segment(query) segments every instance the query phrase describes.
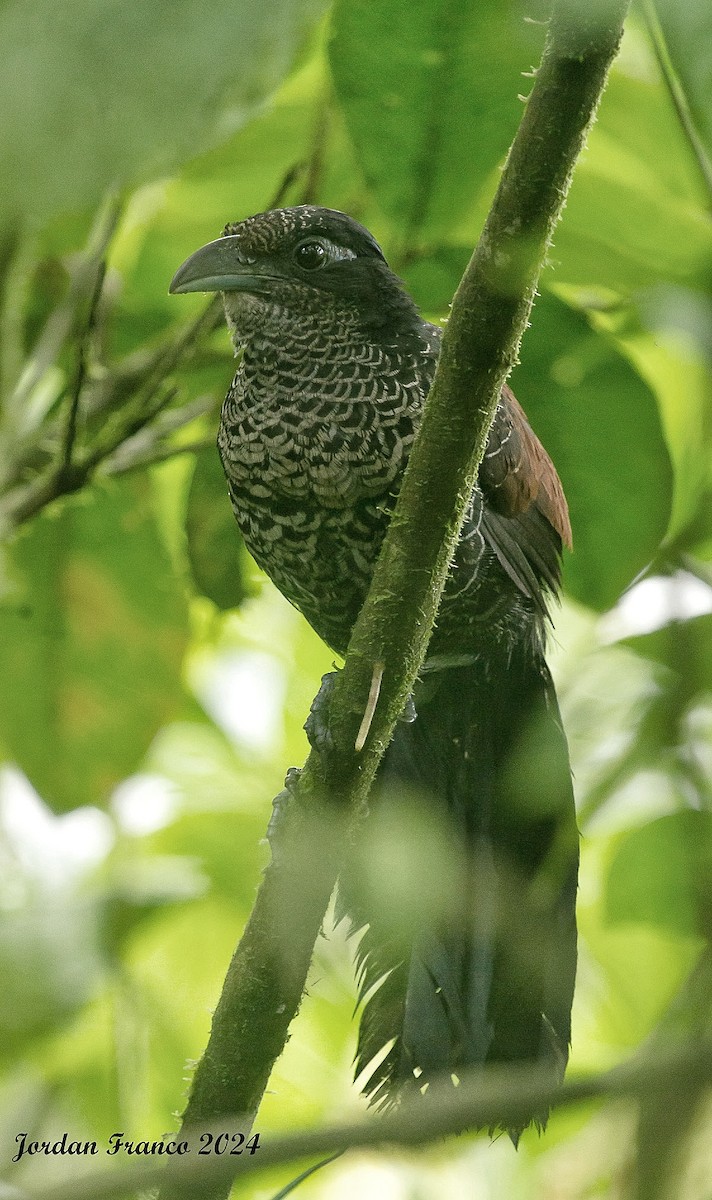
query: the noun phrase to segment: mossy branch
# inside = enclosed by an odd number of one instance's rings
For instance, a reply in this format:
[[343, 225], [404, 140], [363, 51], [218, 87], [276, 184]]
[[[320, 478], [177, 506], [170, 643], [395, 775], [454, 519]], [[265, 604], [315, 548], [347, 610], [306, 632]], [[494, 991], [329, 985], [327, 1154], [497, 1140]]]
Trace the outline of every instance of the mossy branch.
[[[185, 1126], [215, 1126], [228, 1114], [243, 1113], [243, 1129], [250, 1126], [301, 999], [314, 944], [337, 877], [350, 826], [365, 807], [378, 765], [422, 666], [450, 562], [475, 480], [502, 385], [515, 362], [553, 231], [564, 204], [574, 166], [597, 107], [621, 34], [628, 0], [559, 0], [554, 9], [542, 61], [484, 230], [455, 296], [434, 383], [368, 597], [354, 630], [344, 668], [336, 683], [328, 714], [334, 750], [325, 757], [313, 751], [281, 808], [275, 831], [277, 850], [263, 880], [244, 934], [228, 970], [206, 1051], [197, 1069], [184, 1118]], [[375, 671], [382, 671], [381, 688], [363, 751], [354, 751]], [[228, 1184], [206, 1182], [199, 1195], [215, 1200], [228, 1194]], [[172, 1186], [165, 1199], [197, 1194], [194, 1180], [188, 1194]]]

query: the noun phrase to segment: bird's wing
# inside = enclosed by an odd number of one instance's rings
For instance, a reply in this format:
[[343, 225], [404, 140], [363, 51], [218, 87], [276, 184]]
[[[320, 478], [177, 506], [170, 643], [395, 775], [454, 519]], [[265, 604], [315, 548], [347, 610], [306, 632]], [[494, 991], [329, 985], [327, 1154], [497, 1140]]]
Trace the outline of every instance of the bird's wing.
[[567, 504], [557, 472], [549, 456], [529, 425], [525, 414], [509, 387], [505, 385], [489, 435], [483, 462], [480, 468], [479, 479], [482, 490], [491, 507], [502, 516], [510, 518], [526, 513], [534, 504], [569, 548], [573, 544]]
[[[567, 547], [572, 548], [572, 535], [567, 504], [561, 483], [552, 461], [531, 427], [523, 410], [509, 386], [505, 383], [490, 431], [484, 456], [479, 473], [479, 484], [490, 507], [501, 517], [512, 518], [529, 514], [530, 519], [523, 524], [536, 523], [536, 514], [530, 512], [534, 505]], [[427, 346], [423, 361], [425, 366], [424, 379], [426, 394], [432, 384], [442, 340], [442, 329], [424, 321], [421, 334]]]

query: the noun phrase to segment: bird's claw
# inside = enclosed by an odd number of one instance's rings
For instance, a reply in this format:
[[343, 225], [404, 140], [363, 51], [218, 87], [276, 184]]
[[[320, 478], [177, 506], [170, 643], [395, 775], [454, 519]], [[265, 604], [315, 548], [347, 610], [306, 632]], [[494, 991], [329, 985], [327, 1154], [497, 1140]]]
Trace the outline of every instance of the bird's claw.
[[325, 674], [322, 679], [320, 688], [311, 705], [310, 712], [304, 727], [307, 737], [312, 748], [322, 755], [327, 755], [334, 750], [333, 738], [329, 726], [330, 708], [335, 682], [339, 672], [335, 670]]
[[281, 858], [281, 836], [282, 828], [289, 806], [295, 798], [295, 790], [301, 773], [300, 769], [292, 767], [287, 771], [284, 788], [273, 799], [272, 811], [267, 828], [267, 840], [269, 844], [273, 863], [278, 863]]

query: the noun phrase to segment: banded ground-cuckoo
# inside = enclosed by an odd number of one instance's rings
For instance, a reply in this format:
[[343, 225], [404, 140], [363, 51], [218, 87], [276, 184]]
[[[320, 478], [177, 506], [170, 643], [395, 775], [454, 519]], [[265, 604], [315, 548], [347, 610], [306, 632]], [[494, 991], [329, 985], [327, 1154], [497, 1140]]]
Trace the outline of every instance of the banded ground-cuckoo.
[[[374, 811], [393, 795], [421, 797], [447, 826], [456, 899], [446, 912], [422, 912], [405, 942], [348, 876], [341, 880], [341, 904], [363, 934], [357, 951], [362, 996], [368, 995], [360, 1025], [357, 1071], [372, 1068], [364, 1091], [380, 1106], [442, 1074], [485, 1063], [538, 1063], [560, 1080], [567, 1060], [576, 958], [575, 905], [578, 847], [568, 755], [553, 685], [542, 651], [549, 598], [559, 586], [561, 545], [571, 540], [567, 506], [556, 470], [511, 391], [505, 385], [447, 582], [425, 669], [414, 694], [415, 719], [400, 722], [382, 764]], [[423, 320], [369, 231], [342, 213], [312, 205], [263, 212], [225, 228], [222, 237], [198, 250], [177, 270], [171, 292], [221, 291], [230, 332], [242, 359], [223, 406], [218, 443], [236, 519], [252, 556], [331, 648], [343, 655], [367, 589], [438, 359], [442, 331]], [[528, 1118], [543, 1125], [547, 1111], [532, 1111]]]

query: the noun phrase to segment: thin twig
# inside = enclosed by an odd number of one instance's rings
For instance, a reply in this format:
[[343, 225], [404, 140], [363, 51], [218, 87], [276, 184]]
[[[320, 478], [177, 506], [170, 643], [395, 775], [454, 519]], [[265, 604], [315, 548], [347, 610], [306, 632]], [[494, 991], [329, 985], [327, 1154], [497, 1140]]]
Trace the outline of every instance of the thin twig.
[[[670, 1048], [643, 1055], [603, 1073], [572, 1080], [552, 1089], [549, 1073], [535, 1066], [480, 1069], [465, 1072], [458, 1087], [431, 1088], [428, 1098], [419, 1098], [378, 1119], [370, 1115], [353, 1121], [261, 1139], [257, 1152], [236, 1157], [195, 1157], [203, 1127], [186, 1128], [181, 1135], [189, 1145], [189, 1153], [166, 1163], [156, 1156], [146, 1163], [112, 1171], [102, 1170], [41, 1189], [27, 1189], [26, 1200], [115, 1200], [160, 1184], [166, 1196], [190, 1196], [193, 1200], [227, 1192], [228, 1181], [303, 1159], [329, 1155], [357, 1148], [422, 1147], [475, 1128], [515, 1125], [530, 1111], [559, 1110], [590, 1101], [630, 1100], [637, 1103], [663, 1091], [671, 1100], [712, 1084], [712, 1043], [695, 1037]], [[213, 1134], [244, 1130], [244, 1120], [228, 1114], [207, 1131]]]
[[24, 408], [33, 391], [48, 369], [56, 360], [62, 348], [71, 334], [75, 321], [77, 308], [86, 294], [90, 281], [94, 279], [98, 264], [104, 259], [107, 248], [116, 230], [122, 211], [121, 200], [112, 195], [102, 206], [91, 229], [86, 246], [71, 274], [70, 285], [65, 299], [49, 316], [30, 354], [27, 365], [9, 400], [10, 411], [17, 412]]
[[175, 398], [178, 393], [178, 386], [163, 386], [149, 392], [148, 402], [142, 411], [133, 415], [128, 421], [119, 424], [113, 433], [109, 432], [106, 440], [98, 443], [88, 452], [81, 465], [91, 473], [106, 459], [116, 452], [121, 445], [134, 437], [147, 426], [151, 424]]
[[685, 92], [673, 65], [666, 42], [663, 30], [653, 0], [642, 0], [642, 10], [659, 68], [684, 133], [689, 143], [703, 181], [708, 194], [708, 206], [712, 209], [712, 162], [697, 131]]
[[132, 397], [163, 382], [168, 374], [184, 363], [194, 353], [198, 346], [205, 342], [223, 321], [223, 308], [218, 296], [213, 296], [197, 315], [177, 332], [173, 330], [163, 337], [158, 345], [148, 349], [142, 348], [133, 352], [112, 369], [111, 374], [94, 388], [88, 389], [87, 416], [95, 419], [107, 410], [113, 412], [124, 405], [127, 397]]
[[267, 207], [270, 209], [278, 208], [282, 206], [290, 189], [299, 179], [304, 173], [307, 168], [307, 163], [300, 161], [289, 167], [279, 184]]
[[189, 442], [178, 443], [166, 440], [173, 434], [215, 409], [215, 398], [211, 395], [202, 395], [180, 407], [159, 412], [153, 421], [122, 441], [114, 451], [103, 462], [102, 470], [108, 474], [118, 474], [146, 467], [184, 453], [197, 453], [206, 448], [215, 447], [215, 435], [193, 439]]
[[298, 1186], [316, 1173], [342, 1156], [345, 1151], [339, 1150], [307, 1168], [282, 1188], [270, 1200], [283, 1200], [294, 1192]]
[[[130, 439], [152, 422], [175, 397], [177, 389], [166, 389], [165, 380], [178, 364], [189, 357], [203, 338], [209, 336], [222, 318], [222, 307], [218, 298], [214, 298], [178, 335], [146, 357], [142, 365], [142, 378], [132, 380], [135, 399], [132, 414], [120, 416], [116, 432], [92, 448], [82, 460], [71, 464], [68, 469], [62, 461], [59, 467], [54, 462], [43, 472], [27, 483], [8, 490], [0, 502], [0, 536], [35, 516], [46, 506], [62, 496], [79, 490], [88, 480], [98, 465], [115, 452], [123, 442]], [[102, 407], [112, 407], [117, 395], [127, 383], [119, 369], [106, 390]]]
[[119, 453], [106, 460], [103, 465], [102, 472], [108, 475], [116, 476], [130, 473], [136, 470], [147, 468], [187, 454], [198, 454], [205, 450], [215, 450], [215, 435], [190, 442], [165, 444], [155, 447], [152, 452], [146, 452], [132, 456], [123, 454], [124, 446], [120, 447]]
[[78, 339], [77, 356], [77, 364], [69, 404], [60, 461], [63, 467], [67, 470], [71, 468], [73, 451], [77, 433], [79, 407], [87, 370], [87, 360], [89, 345], [95, 326], [98, 306], [102, 291], [106, 272], [106, 261], [103, 257], [98, 265], [90, 299], [86, 320]]
[[313, 204], [317, 202], [320, 193], [323, 170], [331, 116], [328, 101], [323, 99], [318, 108], [313, 136], [311, 153], [309, 158], [302, 199], [304, 204]]
[[35, 516], [51, 503], [64, 496], [75, 493], [88, 483], [101, 463], [115, 453], [119, 446], [153, 420], [176, 395], [178, 388], [165, 388], [143, 414], [133, 418], [129, 423], [122, 425], [102, 443], [95, 445], [82, 457], [69, 464], [63, 462], [25, 486], [7, 494], [0, 505], [0, 534], [17, 527]]

